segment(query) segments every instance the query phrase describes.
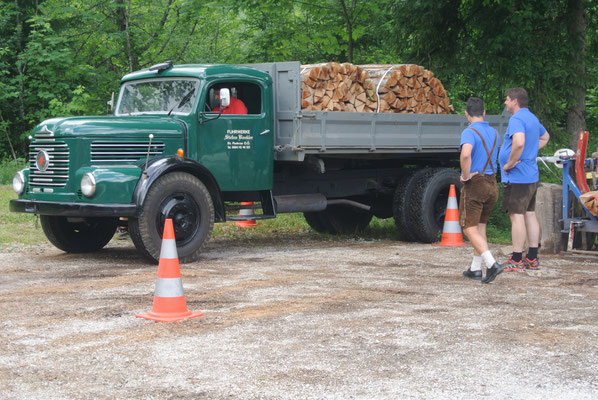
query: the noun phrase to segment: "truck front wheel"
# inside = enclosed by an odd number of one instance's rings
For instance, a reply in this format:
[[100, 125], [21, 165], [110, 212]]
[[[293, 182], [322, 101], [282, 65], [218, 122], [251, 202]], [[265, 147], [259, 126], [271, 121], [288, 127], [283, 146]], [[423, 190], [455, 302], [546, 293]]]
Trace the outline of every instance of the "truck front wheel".
[[175, 172], [163, 176], [156, 181], [149, 190], [144, 202], [140, 218], [129, 219], [129, 228], [132, 240], [138, 250], [145, 256], [155, 261], [159, 261], [165, 219], [172, 218], [177, 248], [178, 257], [181, 263], [194, 262], [199, 256], [204, 245], [210, 237], [213, 229], [215, 214], [212, 199], [209, 192], [203, 183], [195, 177], [189, 174], [181, 172]]
[[84, 253], [96, 251], [102, 249], [113, 237], [119, 220], [115, 218], [71, 218], [59, 216], [41, 215], [40, 218], [42, 228], [46, 236], [51, 243], [59, 249], [69, 253]]

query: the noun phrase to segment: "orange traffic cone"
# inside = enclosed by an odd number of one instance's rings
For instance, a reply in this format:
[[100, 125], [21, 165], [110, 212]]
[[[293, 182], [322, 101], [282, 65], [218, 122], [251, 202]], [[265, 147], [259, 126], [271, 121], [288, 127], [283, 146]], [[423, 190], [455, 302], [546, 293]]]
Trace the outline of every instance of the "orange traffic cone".
[[187, 309], [186, 302], [184, 295], [177, 250], [172, 221], [172, 219], [166, 219], [164, 229], [159, 264], [152, 310], [147, 313], [141, 314], [137, 314], [136, 317], [157, 321], [168, 322], [173, 322], [187, 318], [192, 318], [202, 316], [203, 312], [192, 312]]
[[[254, 220], [239, 220], [241, 221], [237, 221], [235, 225], [239, 227], [245, 228], [256, 227], [258, 223]], [[241, 209], [239, 213], [239, 216], [253, 216], [254, 214], [253, 210], [254, 209], [251, 208], [247, 209]], [[252, 205], [255, 203], [251, 202], [241, 202], [241, 206], [248, 205]]]
[[461, 228], [459, 224], [459, 218], [458, 205], [456, 195], [455, 185], [450, 185], [449, 195], [443, 228], [443, 234], [442, 232], [441, 242], [433, 245], [434, 246], [456, 247], [461, 246], [468, 246], [463, 240], [463, 236]]

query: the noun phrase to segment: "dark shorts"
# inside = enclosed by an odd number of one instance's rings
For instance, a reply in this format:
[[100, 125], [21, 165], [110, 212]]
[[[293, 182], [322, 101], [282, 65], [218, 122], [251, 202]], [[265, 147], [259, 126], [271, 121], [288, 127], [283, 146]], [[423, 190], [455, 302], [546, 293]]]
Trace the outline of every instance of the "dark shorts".
[[515, 183], [502, 183], [502, 208], [504, 212], [508, 212], [510, 214], [524, 214], [529, 211], [535, 211], [536, 195], [538, 186], [538, 182], [534, 183], [519, 184]]
[[494, 206], [498, 198], [498, 189], [495, 175], [475, 175], [469, 181], [465, 182], [461, 190], [459, 205], [459, 209], [460, 223], [461, 227], [466, 228], [476, 226], [480, 223], [487, 224]]

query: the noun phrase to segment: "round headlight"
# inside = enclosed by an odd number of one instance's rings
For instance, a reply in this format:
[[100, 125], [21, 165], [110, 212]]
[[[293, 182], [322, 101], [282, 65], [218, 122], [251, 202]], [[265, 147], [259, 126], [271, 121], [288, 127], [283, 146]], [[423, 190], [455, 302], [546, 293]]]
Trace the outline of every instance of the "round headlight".
[[92, 173], [87, 173], [82, 177], [81, 182], [81, 190], [83, 194], [87, 197], [91, 197], [94, 195], [96, 188], [96, 182], [94, 177]]
[[20, 171], [18, 172], [17, 172], [13, 178], [13, 188], [15, 192], [19, 195], [23, 193], [25, 186], [25, 181], [24, 174]]

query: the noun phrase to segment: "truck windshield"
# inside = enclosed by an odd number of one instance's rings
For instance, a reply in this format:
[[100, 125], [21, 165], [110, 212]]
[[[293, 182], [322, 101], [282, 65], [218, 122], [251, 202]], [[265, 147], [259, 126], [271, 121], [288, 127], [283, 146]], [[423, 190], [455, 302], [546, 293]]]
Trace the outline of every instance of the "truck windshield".
[[163, 114], [177, 114], [188, 115], [192, 110], [198, 90], [199, 79], [164, 78], [162, 79], [153, 79], [128, 82], [123, 85], [120, 92], [118, 104], [116, 110], [116, 115]]

